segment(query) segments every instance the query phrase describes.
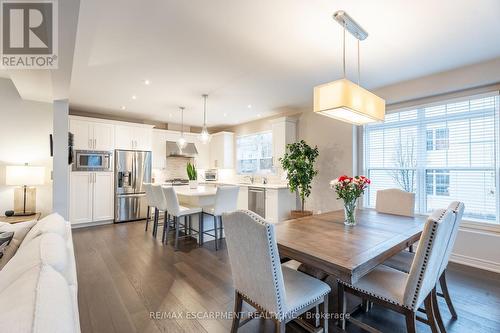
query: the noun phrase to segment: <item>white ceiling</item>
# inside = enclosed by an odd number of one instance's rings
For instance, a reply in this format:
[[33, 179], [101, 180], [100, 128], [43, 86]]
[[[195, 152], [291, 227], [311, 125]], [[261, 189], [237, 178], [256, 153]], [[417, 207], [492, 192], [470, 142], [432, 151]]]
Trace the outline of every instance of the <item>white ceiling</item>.
[[[202, 121], [202, 93], [208, 93], [208, 126], [240, 123], [286, 110], [311, 105], [313, 86], [339, 78], [341, 74], [341, 28], [330, 16], [337, 10], [344, 9], [368, 31], [369, 37], [361, 43], [361, 84], [370, 89], [499, 57], [500, 0], [461, 1], [453, 0], [378, 0], [272, 0], [147, 0], [84, 0], [81, 4], [69, 103], [76, 109], [167, 122], [180, 122], [179, 105], [186, 106], [185, 123], [199, 126]], [[355, 81], [356, 45], [353, 38], [348, 38], [348, 76]], [[143, 82], [146, 78], [152, 82], [148, 87]], [[126, 105], [125, 112], [119, 108]]]

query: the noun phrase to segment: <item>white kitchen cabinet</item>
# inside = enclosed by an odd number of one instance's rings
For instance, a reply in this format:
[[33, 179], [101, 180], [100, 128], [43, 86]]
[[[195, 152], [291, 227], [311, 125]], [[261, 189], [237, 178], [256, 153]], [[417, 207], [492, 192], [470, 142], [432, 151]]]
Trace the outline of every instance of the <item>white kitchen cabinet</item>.
[[246, 186], [240, 186], [237, 202], [237, 209], [246, 210], [248, 209], [248, 187]]
[[284, 117], [274, 119], [272, 124], [273, 144], [273, 165], [280, 167], [279, 159], [283, 157], [286, 151], [286, 145], [292, 143], [296, 142], [297, 138], [296, 130], [297, 122], [296, 118]]
[[73, 133], [74, 137], [73, 145], [74, 149], [87, 150], [114, 150], [114, 126], [113, 124], [97, 122], [78, 118], [70, 118], [70, 132]]
[[114, 188], [113, 186], [114, 176], [113, 172], [71, 172], [70, 179], [70, 220], [72, 224], [76, 224], [110, 220], [114, 218]]
[[192, 139], [192, 141], [187, 140], [189, 141], [187, 142], [193, 142], [195, 145], [198, 152], [197, 156], [195, 158], [195, 164], [198, 169], [210, 169], [210, 143], [204, 144], [199, 140], [198, 135], [199, 134], [193, 134], [195, 135], [191, 135]]
[[139, 126], [127, 125], [115, 125], [115, 145], [116, 149], [133, 150], [151, 150], [152, 140], [152, 127]]
[[71, 172], [70, 179], [70, 220], [72, 224], [76, 224], [92, 222], [92, 210], [93, 184], [92, 182], [93, 172]]
[[232, 169], [234, 166], [234, 134], [230, 132], [220, 132], [218, 133], [212, 134], [210, 145], [210, 155], [209, 164], [210, 168], [225, 169]]
[[114, 172], [95, 172], [94, 175], [93, 192], [92, 219], [95, 223], [95, 221], [111, 220], [114, 218]]
[[266, 213], [265, 220], [271, 223], [276, 223], [284, 221], [290, 218], [290, 211], [296, 209], [296, 198], [295, 194], [290, 192], [288, 188], [284, 188], [274, 189], [267, 188], [266, 190], [265, 205], [266, 203], [265, 215]]

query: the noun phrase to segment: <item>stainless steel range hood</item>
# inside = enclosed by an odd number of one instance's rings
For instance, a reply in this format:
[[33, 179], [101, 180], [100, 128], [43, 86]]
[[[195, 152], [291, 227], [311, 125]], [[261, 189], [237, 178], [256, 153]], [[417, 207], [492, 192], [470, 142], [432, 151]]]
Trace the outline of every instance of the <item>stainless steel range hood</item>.
[[187, 143], [186, 147], [181, 151], [175, 141], [166, 141], [166, 156], [169, 157], [196, 157], [198, 153], [196, 147], [193, 143]]

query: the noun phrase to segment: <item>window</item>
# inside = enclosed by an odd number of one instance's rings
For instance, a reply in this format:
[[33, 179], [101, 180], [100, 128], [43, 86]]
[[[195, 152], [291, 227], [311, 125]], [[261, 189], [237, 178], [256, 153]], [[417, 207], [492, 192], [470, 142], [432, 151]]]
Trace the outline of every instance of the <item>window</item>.
[[465, 216], [470, 220], [499, 223], [500, 195], [497, 190], [499, 158], [500, 154], [499, 97], [497, 93], [441, 103], [435, 105], [418, 107], [414, 109], [388, 114], [384, 123], [371, 124], [364, 127], [364, 151], [365, 173], [373, 180], [365, 198], [365, 206], [375, 207], [376, 190], [388, 188], [399, 188], [416, 194], [416, 212], [421, 213], [429, 213], [435, 209], [445, 207], [454, 200], [464, 201], [466, 207]]
[[271, 172], [273, 167], [272, 146], [272, 132], [262, 132], [264, 133], [259, 133], [237, 137], [237, 170], [238, 174], [253, 174]]

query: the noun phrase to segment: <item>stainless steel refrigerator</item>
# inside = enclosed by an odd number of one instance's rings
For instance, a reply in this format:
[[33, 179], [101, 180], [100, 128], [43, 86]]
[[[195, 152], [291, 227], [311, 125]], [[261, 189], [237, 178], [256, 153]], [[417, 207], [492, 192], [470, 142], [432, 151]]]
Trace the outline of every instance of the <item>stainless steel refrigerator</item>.
[[147, 203], [143, 183], [147, 183], [151, 182], [151, 151], [146, 151], [115, 150], [115, 208], [114, 221], [115, 223], [145, 219], [147, 211]]

